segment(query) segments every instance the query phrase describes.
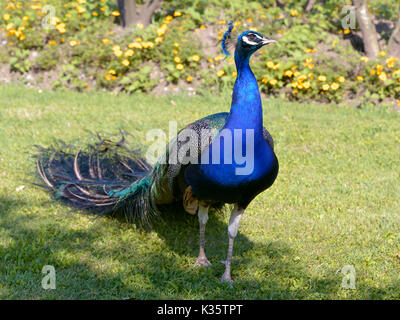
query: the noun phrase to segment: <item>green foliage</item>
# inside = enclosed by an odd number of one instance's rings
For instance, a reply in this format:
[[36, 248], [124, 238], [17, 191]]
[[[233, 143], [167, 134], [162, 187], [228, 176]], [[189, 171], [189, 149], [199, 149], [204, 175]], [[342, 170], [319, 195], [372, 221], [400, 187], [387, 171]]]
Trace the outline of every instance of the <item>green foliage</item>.
[[[276, 1], [250, 2], [243, 0], [225, 1], [183, 1], [173, 0], [165, 1], [153, 18], [153, 24], [146, 28], [140, 25], [123, 30], [118, 26], [119, 16], [114, 0], [71, 0], [62, 3], [56, 0], [8, 2], [0, 8], [0, 24], [7, 41], [6, 52], [0, 56], [10, 55], [10, 70], [25, 74], [33, 67], [36, 72], [54, 70], [61, 65], [63, 70], [53, 87], [64, 86], [80, 90], [103, 89], [132, 93], [137, 91], [150, 92], [157, 82], [145, 66], [152, 66], [158, 78], [162, 78], [168, 86], [194, 86], [197, 92], [219, 91], [232, 86], [236, 76], [233, 61], [225, 58], [220, 50], [220, 42], [228, 21], [233, 20], [238, 31], [252, 29], [277, 39], [278, 43], [262, 49], [253, 58], [252, 67], [264, 93], [292, 100], [339, 101], [346, 99], [400, 99], [399, 63], [382, 54], [377, 61], [369, 62], [368, 67], [360, 61], [362, 55], [349, 44], [350, 30], [342, 30], [340, 20], [344, 1], [334, 0], [326, 1], [323, 6], [317, 3], [309, 14], [302, 12], [306, 1], [286, 0], [284, 8], [274, 5]], [[395, 19], [395, 6], [389, 1], [370, 1], [370, 9], [378, 18]], [[369, 72], [379, 64], [386, 68], [371, 76]], [[51, 11], [43, 11], [47, 4], [54, 6], [54, 17]], [[34, 58], [31, 52], [38, 52], [38, 57]], [[44, 21], [50, 27], [44, 28]]]
[[49, 47], [47, 50], [40, 51], [38, 57], [35, 59], [34, 64], [34, 68], [39, 71], [46, 71], [50, 70], [54, 68], [58, 65], [59, 61], [59, 48], [56, 47], [54, 48]]

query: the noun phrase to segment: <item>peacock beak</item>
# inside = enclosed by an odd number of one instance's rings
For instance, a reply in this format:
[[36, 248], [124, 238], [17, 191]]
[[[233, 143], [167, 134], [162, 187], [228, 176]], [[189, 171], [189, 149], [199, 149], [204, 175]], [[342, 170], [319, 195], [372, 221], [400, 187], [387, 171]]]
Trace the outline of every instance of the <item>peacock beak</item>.
[[272, 43], [276, 43], [277, 41], [271, 38], [263, 37], [262, 44], [262, 45], [266, 45]]

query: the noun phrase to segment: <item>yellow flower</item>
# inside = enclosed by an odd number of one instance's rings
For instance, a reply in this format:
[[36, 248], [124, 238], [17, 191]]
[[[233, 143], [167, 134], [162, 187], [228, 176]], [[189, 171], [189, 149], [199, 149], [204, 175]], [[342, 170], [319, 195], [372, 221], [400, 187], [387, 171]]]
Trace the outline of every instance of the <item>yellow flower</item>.
[[198, 62], [200, 60], [200, 56], [196, 54], [192, 56], [192, 60], [196, 62]]
[[316, 48], [312, 49], [310, 48], [308, 48], [303, 51], [306, 53], [313, 53], [317, 51], [317, 49]]
[[193, 78], [191, 76], [187, 76], [186, 79], [187, 82], [192, 82]]
[[387, 76], [385, 72], [383, 72], [379, 75], [379, 79], [382, 81], [386, 81], [387, 80]]
[[386, 51], [383, 50], [379, 52], [378, 55], [381, 56], [386, 56]]
[[142, 45], [138, 42], [133, 42], [129, 44], [128, 47], [132, 49], [132, 48], [141, 49], [142, 49]]
[[376, 66], [376, 70], [379, 72], [382, 71], [384, 67], [382, 66], [384, 65], [379, 64]]
[[199, 28], [202, 30], [205, 30], [207, 28], [203, 25], [202, 24]]
[[332, 46], [336, 46], [338, 43], [338, 41], [336, 40], [332, 42]]
[[116, 75], [116, 71], [113, 69], [109, 69], [108, 73], [112, 75]]
[[291, 17], [292, 16], [296, 16], [298, 14], [298, 10], [294, 9], [295, 10], [290, 10]]
[[139, 29], [143, 29], [144, 27], [144, 25], [142, 23], [138, 23], [136, 24]]
[[163, 36], [165, 33], [167, 29], [167, 28], [166, 24], [163, 24], [157, 31], [158, 36]]
[[220, 70], [217, 72], [217, 76], [220, 77], [222, 77], [225, 73], [225, 71], [224, 70]]
[[275, 65], [273, 61], [268, 61], [266, 65], [268, 66], [266, 67], [268, 67], [272, 69], [273, 69]]
[[134, 50], [130, 49], [128, 49], [125, 53], [125, 57], [130, 57], [134, 55]]
[[343, 32], [345, 34], [349, 34], [350, 33], [350, 29], [344, 29]]
[[22, 20], [24, 21], [28, 21], [29, 20], [29, 16], [23, 16]]
[[174, 42], [174, 44], [172, 44], [176, 47], [179, 47], [179, 43], [178, 42]]
[[182, 16], [182, 13], [179, 11], [175, 11], [174, 14], [175, 18], [176, 17]]
[[48, 42], [50, 43], [48, 44], [52, 45], [56, 45], [58, 43], [56, 41], [52, 40]]
[[173, 17], [171, 15], [167, 15], [169, 16], [166, 16], [164, 20], [166, 20], [164, 21], [168, 23], [173, 20]]
[[269, 79], [269, 83], [273, 86], [276, 85], [278, 81], [276, 79], [272, 79], [270, 81]]
[[345, 82], [345, 78], [342, 76], [341, 76], [337, 79], [340, 83], [344, 83]]
[[311, 84], [309, 81], [307, 81], [303, 83], [304, 88], [306, 89], [310, 88]]
[[278, 63], [273, 66], [273, 70], [276, 70], [274, 71], [278, 70], [281, 64], [282, 63]]
[[288, 77], [292, 77], [293, 76], [293, 72], [291, 70], [287, 70], [284, 72], [284, 76]]
[[177, 64], [176, 67], [178, 70], [183, 70], [184, 68], [183, 64]]
[[299, 78], [296, 80], [301, 82], [307, 79], [307, 76], [305, 75], [300, 75], [302, 76], [298, 77]]
[[38, 10], [42, 8], [41, 4], [40, 3], [38, 4], [32, 4], [31, 7], [33, 10]]
[[330, 86], [332, 90], [337, 90], [339, 88], [339, 84], [335, 82], [333, 82]]
[[98, 12], [94, 11], [92, 13], [93, 16], [98, 16]]
[[108, 74], [104, 76], [107, 81], [110, 81], [112, 78], [113, 77], [109, 74]]
[[235, 70], [233, 73], [232, 71], [232, 76], [235, 77], [237, 76], [237, 72]]
[[178, 63], [182, 62], [181, 61], [180, 57], [176, 56], [177, 57], [174, 57], [173, 61], [174, 59], [174, 62]]
[[356, 77], [357, 81], [361, 82], [365, 79], [361, 76], [358, 76]]
[[375, 69], [371, 69], [370, 74], [371, 75], [375, 75], [376, 74], [376, 70]]
[[318, 78], [318, 80], [322, 82], [326, 81], [326, 76], [322, 75], [321, 74]]
[[79, 44], [79, 42], [74, 40], [71, 40], [69, 43], [70, 46], [73, 47]]
[[11, 16], [8, 14], [4, 14], [3, 17], [4, 20], [6, 21], [10, 20]]
[[366, 63], [367, 61], [368, 63], [369, 58], [365, 56], [362, 56], [360, 59], [361, 61]]
[[262, 79], [262, 83], [268, 84], [266, 83], [268, 83], [268, 79], [264, 77]]
[[120, 57], [121, 57], [123, 53], [119, 45], [114, 45], [112, 49], [115, 56]]
[[65, 23], [61, 23], [56, 25], [56, 29], [61, 33], [65, 33], [66, 31], [65, 27], [66, 27]]
[[391, 57], [387, 59], [386, 58], [386, 63], [388, 68], [393, 68], [395, 64], [398, 60], [399, 59], [395, 57]]
[[109, 39], [105, 38], [101, 40], [103, 41], [102, 42], [107, 45], [108, 43], [109, 45]]
[[330, 86], [328, 85], [330, 84], [325, 84], [322, 86], [322, 90], [327, 91], [328, 91]]
[[161, 43], [163, 40], [163, 38], [161, 37], [156, 37], [155, 40], [156, 43]]
[[144, 42], [142, 44], [143, 48], [152, 48], [154, 46], [153, 42], [149, 41]]
[[76, 9], [79, 14], [85, 13], [86, 11], [87, 10], [83, 7], [79, 5], [75, 7], [77, 8]]
[[126, 59], [124, 59], [124, 61], [123, 59], [121, 63], [125, 66], [126, 66], [126, 67], [130, 65], [130, 61]]
[[120, 16], [120, 12], [118, 11], [113, 11], [112, 14], [114, 16]]
[[396, 100], [396, 101], [399, 107], [400, 105], [400, 99], [398, 100]]
[[224, 59], [224, 56], [220, 54], [221, 55], [216, 56], [214, 60], [216, 61], [220, 61]]

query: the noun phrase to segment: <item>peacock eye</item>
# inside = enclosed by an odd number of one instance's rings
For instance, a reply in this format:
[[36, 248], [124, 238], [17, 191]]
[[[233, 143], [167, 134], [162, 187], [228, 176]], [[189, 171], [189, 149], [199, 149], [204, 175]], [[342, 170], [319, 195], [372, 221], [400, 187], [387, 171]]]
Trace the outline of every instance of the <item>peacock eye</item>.
[[256, 40], [256, 35], [254, 34], [250, 34], [249, 36], [248, 34], [248, 38], [251, 42], [252, 41]]

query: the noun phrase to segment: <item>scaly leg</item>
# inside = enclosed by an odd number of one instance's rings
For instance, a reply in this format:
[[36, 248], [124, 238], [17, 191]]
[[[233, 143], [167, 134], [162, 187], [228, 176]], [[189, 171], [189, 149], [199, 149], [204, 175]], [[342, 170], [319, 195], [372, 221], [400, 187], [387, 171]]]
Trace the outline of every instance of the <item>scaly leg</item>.
[[200, 228], [200, 248], [199, 255], [194, 266], [211, 266], [211, 264], [208, 260], [205, 254], [204, 248], [205, 244], [205, 227], [208, 220], [208, 214], [209, 206], [204, 206], [200, 204], [199, 203], [198, 216]]
[[227, 257], [226, 261], [224, 263], [226, 267], [225, 271], [222, 277], [221, 278], [221, 282], [228, 282], [232, 283], [233, 282], [231, 278], [231, 267], [230, 269], [234, 240], [237, 234], [240, 220], [244, 211], [244, 209], [239, 207], [236, 203], [232, 211], [231, 216], [229, 221], [228, 232], [229, 241]]

